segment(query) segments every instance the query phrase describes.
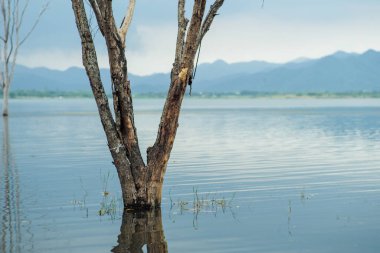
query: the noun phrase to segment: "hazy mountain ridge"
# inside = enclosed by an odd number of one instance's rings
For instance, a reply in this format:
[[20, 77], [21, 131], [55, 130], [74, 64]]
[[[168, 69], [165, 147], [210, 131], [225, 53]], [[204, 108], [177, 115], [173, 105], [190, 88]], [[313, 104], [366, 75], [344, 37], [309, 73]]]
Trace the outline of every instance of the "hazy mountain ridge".
[[[363, 92], [380, 91], [380, 52], [369, 50], [362, 54], [350, 53], [339, 51], [334, 54], [317, 59], [305, 59], [292, 61], [284, 64], [278, 64], [261, 61], [254, 61], [229, 64], [220, 60], [213, 63], [200, 64], [197, 69], [196, 76], [193, 83], [193, 91], [200, 92], [235, 92], [246, 91], [269, 92]], [[12, 90], [38, 90], [61, 91], [90, 91], [89, 81], [83, 69], [74, 67], [63, 71], [52, 70], [45, 68], [29, 68], [22, 66], [17, 66]], [[166, 92], [169, 84], [170, 73], [161, 73], [145, 76], [140, 76], [129, 74], [133, 92], [142, 93], [161, 93]], [[111, 83], [107, 69], [101, 69], [102, 79], [107, 93], [111, 92]]]

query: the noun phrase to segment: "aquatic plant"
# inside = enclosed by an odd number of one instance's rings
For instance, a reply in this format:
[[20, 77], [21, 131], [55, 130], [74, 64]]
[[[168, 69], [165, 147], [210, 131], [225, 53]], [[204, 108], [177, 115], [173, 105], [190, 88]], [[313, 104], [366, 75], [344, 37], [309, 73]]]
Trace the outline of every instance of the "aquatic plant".
[[98, 211], [98, 216], [103, 216], [107, 215], [111, 217], [111, 219], [115, 219], [118, 217], [118, 213], [122, 213], [123, 209], [122, 200], [120, 197], [117, 197], [110, 192], [108, 188], [111, 174], [109, 170], [105, 176], [100, 173], [102, 180], [103, 186], [102, 184], [102, 189], [101, 193], [102, 197], [102, 201], [100, 203], [100, 207]]
[[198, 214], [203, 212], [216, 214], [220, 209], [223, 212], [225, 212], [227, 208], [233, 208], [232, 202], [235, 197], [235, 192], [228, 200], [225, 196], [221, 196], [217, 193], [204, 193], [200, 194], [196, 188], [193, 188], [192, 202], [188, 200], [178, 199], [176, 202], [172, 200], [171, 192], [169, 192], [170, 208], [171, 212], [175, 213], [179, 212], [181, 215], [185, 212], [189, 212], [194, 214]]
[[88, 196], [88, 193], [86, 189], [84, 188], [82, 178], [80, 178], [80, 183], [83, 194], [80, 200], [75, 197], [70, 202], [74, 207], [74, 208], [78, 207], [81, 210], [85, 210], [86, 212], [86, 217], [88, 217], [88, 207], [86, 205], [86, 200]]
[[200, 214], [211, 214], [216, 217], [219, 212], [226, 213], [227, 209], [234, 219], [236, 219], [235, 208], [239, 206], [233, 206], [233, 201], [235, 197], [235, 193], [234, 192], [230, 198], [227, 197], [218, 193], [199, 193], [197, 188], [193, 188], [192, 200], [178, 199], [177, 201], [173, 201], [173, 199], [171, 195], [171, 191], [169, 191], [170, 208], [169, 219], [175, 222], [174, 216], [178, 214], [180, 215], [189, 214], [193, 214], [193, 227], [198, 230], [198, 218]]

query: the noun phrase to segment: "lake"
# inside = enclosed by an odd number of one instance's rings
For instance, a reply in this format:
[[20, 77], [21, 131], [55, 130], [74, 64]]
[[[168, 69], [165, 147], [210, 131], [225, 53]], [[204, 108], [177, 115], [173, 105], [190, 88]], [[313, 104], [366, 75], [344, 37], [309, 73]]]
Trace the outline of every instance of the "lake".
[[[9, 120], [1, 120], [2, 145], [0, 171], [0, 252], [136, 252], [335, 252], [380, 252], [380, 99], [206, 99], [186, 98], [177, 136], [165, 178], [162, 211], [140, 214], [123, 213], [117, 176], [107, 146], [94, 101], [90, 99], [23, 99], [11, 101]], [[155, 141], [163, 99], [135, 99], [135, 116], [142, 152]]]

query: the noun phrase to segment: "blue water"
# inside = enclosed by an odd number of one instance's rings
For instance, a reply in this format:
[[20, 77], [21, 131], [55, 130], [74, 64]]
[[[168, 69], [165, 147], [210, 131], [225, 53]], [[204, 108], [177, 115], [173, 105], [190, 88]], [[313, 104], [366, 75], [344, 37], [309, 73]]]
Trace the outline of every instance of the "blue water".
[[[170, 252], [380, 252], [380, 99], [200, 99], [186, 98], [178, 132], [165, 180], [161, 215], [157, 227], [163, 226], [163, 230], [154, 232], [164, 238]], [[118, 181], [106, 143], [94, 102], [90, 99], [27, 99], [11, 101], [9, 122], [1, 119], [2, 145], [0, 180], [0, 252], [109, 252], [120, 243], [119, 237], [121, 227], [125, 234], [129, 224], [123, 223]], [[153, 99], [135, 99], [135, 116], [142, 152], [155, 141], [163, 100]], [[112, 214], [99, 215], [101, 203], [115, 201]], [[196, 210], [193, 201], [197, 196], [205, 205]], [[142, 247], [143, 252], [153, 251], [149, 243]], [[153, 234], [145, 233], [145, 239]], [[102, 194], [109, 193], [106, 198]]]

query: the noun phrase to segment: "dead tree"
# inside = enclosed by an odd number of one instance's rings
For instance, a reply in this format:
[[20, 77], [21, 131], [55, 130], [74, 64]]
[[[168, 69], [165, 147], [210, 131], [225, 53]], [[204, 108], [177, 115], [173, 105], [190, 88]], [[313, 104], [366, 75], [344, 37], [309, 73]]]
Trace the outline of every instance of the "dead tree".
[[127, 61], [125, 54], [125, 45], [126, 35], [134, 13], [135, 0], [131, 0], [120, 28], [116, 25], [113, 13], [112, 0], [89, 0], [91, 8], [95, 15], [100, 31], [104, 38], [107, 46], [113, 91], [113, 108], [115, 117], [113, 118], [104, 89], [100, 75], [96, 52], [83, 0], [72, 0], [72, 5], [82, 45], [82, 55], [83, 61], [97, 105], [100, 117], [105, 133], [114, 164], [117, 170], [121, 186], [123, 199], [125, 208], [138, 210], [155, 208], [160, 206], [161, 202], [164, 176], [176, 134], [182, 101], [185, 95], [186, 87], [191, 80], [194, 67], [195, 56], [202, 40], [209, 29], [218, 10], [223, 4], [224, 0], [215, 0], [204, 18], [207, 0], [194, 0], [191, 20], [185, 19], [185, 0], [178, 0], [178, 31], [174, 63], [172, 68], [170, 85], [160, 122], [155, 144], [147, 149], [147, 164], [144, 163], [140, 150], [134, 120], [134, 116], [130, 82], [128, 78]]
[[19, 50], [33, 32], [39, 22], [41, 17], [47, 8], [47, 4], [43, 6], [38, 16], [27, 32], [22, 33], [22, 28], [24, 25], [24, 17], [29, 5], [29, 0], [22, 1], [18, 0], [0, 0], [1, 16], [0, 24], [2, 24], [0, 35], [0, 82], [3, 93], [3, 107], [2, 116], [8, 116], [8, 104], [10, 87], [13, 80], [16, 62]]

